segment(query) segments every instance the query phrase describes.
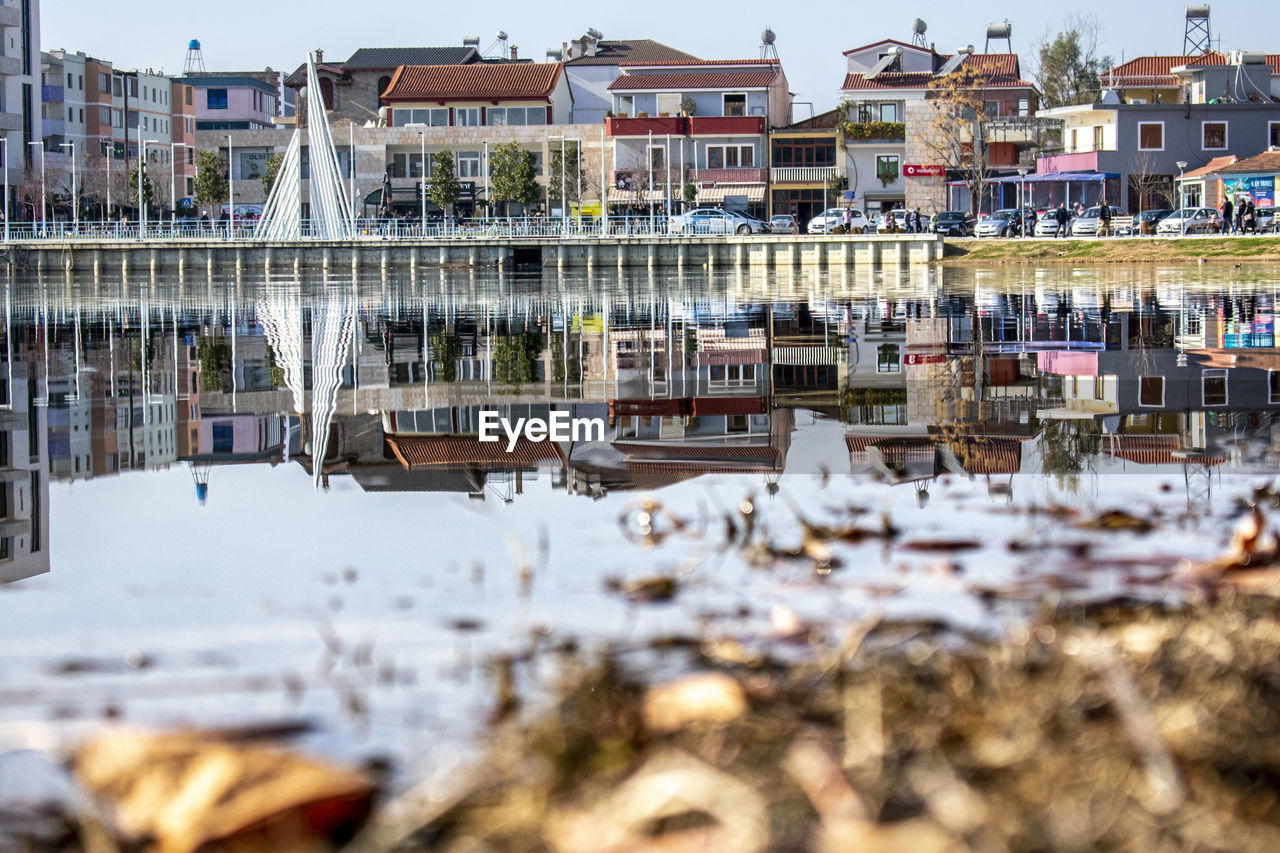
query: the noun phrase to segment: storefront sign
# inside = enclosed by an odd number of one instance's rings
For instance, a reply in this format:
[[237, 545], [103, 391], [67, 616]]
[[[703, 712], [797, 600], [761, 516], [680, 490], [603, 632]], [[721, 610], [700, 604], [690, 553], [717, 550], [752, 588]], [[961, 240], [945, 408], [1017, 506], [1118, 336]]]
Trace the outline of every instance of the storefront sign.
[[909, 353], [904, 356], [904, 364], [909, 365], [917, 365], [945, 363], [947, 359], [945, 354], [927, 354]]
[[933, 165], [907, 164], [903, 166], [903, 175], [907, 177], [944, 177], [946, 172], [946, 167], [942, 165]]
[[1273, 208], [1275, 204], [1275, 176], [1246, 176], [1246, 177], [1223, 178], [1223, 193], [1233, 199], [1237, 199], [1242, 196], [1249, 196], [1257, 208]]

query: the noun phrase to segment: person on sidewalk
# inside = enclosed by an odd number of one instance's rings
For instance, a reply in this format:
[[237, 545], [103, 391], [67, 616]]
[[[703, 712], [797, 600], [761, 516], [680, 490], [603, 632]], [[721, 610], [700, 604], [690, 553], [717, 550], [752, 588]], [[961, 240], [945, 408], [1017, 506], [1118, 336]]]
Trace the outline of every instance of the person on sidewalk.
[[1225, 235], [1229, 234], [1232, 224], [1233, 205], [1229, 196], [1223, 198], [1220, 209], [1222, 219], [1221, 230], [1221, 234]]
[[1064, 203], [1061, 202], [1055, 216], [1058, 227], [1056, 236], [1064, 238], [1067, 236], [1068, 224], [1070, 220], [1070, 215]]

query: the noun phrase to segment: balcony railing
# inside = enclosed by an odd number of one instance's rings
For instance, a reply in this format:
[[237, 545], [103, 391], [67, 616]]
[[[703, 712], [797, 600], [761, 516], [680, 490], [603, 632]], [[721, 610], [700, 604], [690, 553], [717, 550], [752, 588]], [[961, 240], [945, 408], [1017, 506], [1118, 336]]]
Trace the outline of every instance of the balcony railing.
[[824, 182], [833, 177], [837, 174], [837, 167], [775, 167], [771, 169], [771, 181], [775, 183], [796, 182]]
[[41, 90], [42, 103], [61, 103], [64, 99], [64, 90], [63, 86], [57, 85], [42, 85]]
[[765, 133], [766, 127], [766, 121], [764, 116], [694, 116], [689, 119], [691, 126], [691, 132], [696, 135], [728, 135]]
[[647, 136], [651, 131], [654, 136], [670, 134], [675, 135], [685, 135], [688, 131], [688, 119], [680, 116], [636, 117], [606, 117], [607, 134], [612, 137], [621, 136]]

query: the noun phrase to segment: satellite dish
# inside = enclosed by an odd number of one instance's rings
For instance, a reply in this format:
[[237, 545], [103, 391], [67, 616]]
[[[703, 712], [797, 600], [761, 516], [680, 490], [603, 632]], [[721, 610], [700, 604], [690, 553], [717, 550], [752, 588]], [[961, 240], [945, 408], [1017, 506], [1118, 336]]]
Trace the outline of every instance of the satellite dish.
[[766, 45], [773, 45], [776, 41], [776, 34], [770, 29], [767, 28], [761, 32], [761, 37], [762, 43]]
[[927, 24], [922, 18], [915, 18], [912, 24], [913, 32], [917, 34], [924, 34], [927, 30]]

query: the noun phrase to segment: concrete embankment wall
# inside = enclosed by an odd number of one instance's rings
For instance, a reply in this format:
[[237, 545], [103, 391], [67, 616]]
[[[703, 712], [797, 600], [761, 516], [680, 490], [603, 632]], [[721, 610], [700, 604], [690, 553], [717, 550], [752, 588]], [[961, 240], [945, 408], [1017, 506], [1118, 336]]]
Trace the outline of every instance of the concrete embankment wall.
[[269, 272], [392, 268], [540, 266], [567, 269], [671, 267], [709, 268], [758, 267], [780, 268], [797, 267], [829, 268], [894, 266], [930, 263], [943, 257], [943, 240], [936, 235], [652, 238], [484, 239], [433, 241], [380, 240], [277, 242], [244, 240], [46, 241], [10, 244], [10, 257], [16, 266], [31, 271], [112, 274], [259, 270]]

